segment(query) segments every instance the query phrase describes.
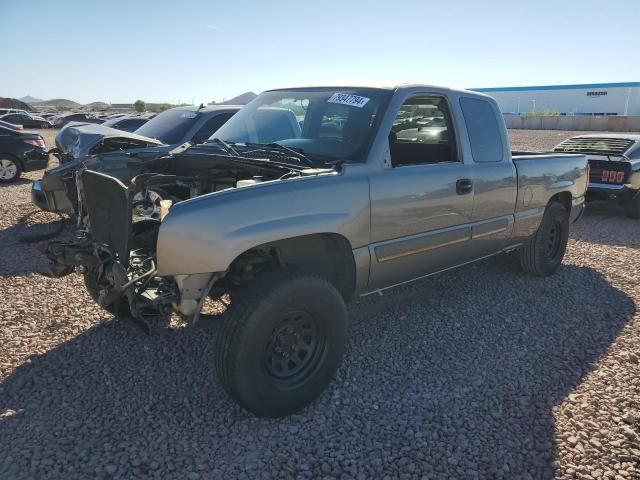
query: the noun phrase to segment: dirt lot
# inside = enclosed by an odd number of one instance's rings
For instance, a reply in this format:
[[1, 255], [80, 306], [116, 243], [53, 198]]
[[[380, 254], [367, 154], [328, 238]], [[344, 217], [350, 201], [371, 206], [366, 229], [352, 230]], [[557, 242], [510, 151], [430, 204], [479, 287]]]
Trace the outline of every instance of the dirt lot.
[[[521, 274], [515, 257], [507, 256], [390, 291], [386, 296], [363, 299], [350, 307], [352, 339], [336, 381], [318, 401], [301, 413], [282, 420], [261, 420], [247, 414], [229, 400], [215, 380], [212, 366], [214, 341], [220, 322], [148, 336], [126, 322], [111, 318], [92, 303], [76, 274], [55, 281], [36, 275], [40, 258], [36, 245], [22, 244], [18, 238], [34, 227], [17, 222], [34, 209], [29, 202], [30, 180], [0, 189], [0, 478], [427, 478], [431, 479], [640, 478], [640, 320], [636, 305], [640, 300], [640, 223], [624, 218], [617, 204], [591, 204], [583, 220], [573, 228], [565, 262], [557, 274], [544, 280]], [[547, 150], [572, 132], [511, 131], [514, 150]], [[36, 223], [52, 222], [56, 218], [39, 213], [27, 220]]]

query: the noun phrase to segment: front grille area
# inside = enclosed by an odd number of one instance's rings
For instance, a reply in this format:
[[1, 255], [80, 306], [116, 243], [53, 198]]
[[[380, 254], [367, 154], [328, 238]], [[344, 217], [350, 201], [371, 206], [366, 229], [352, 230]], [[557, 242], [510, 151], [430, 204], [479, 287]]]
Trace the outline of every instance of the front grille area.
[[583, 138], [575, 137], [566, 140], [553, 149], [555, 152], [574, 153], [617, 156], [622, 156], [628, 149], [634, 145], [634, 140], [621, 138], [603, 137], [585, 137]]
[[86, 170], [81, 173], [81, 180], [84, 193], [84, 207], [88, 216], [91, 233], [97, 243], [108, 248], [112, 253], [117, 255], [124, 265], [128, 265], [129, 255], [129, 236], [132, 219], [132, 209], [128, 188], [116, 178], [97, 172]]
[[602, 183], [615, 185], [619, 185], [625, 183], [629, 176], [631, 168], [631, 163], [624, 161], [589, 160], [590, 173], [589, 177], [589, 181], [593, 183]]

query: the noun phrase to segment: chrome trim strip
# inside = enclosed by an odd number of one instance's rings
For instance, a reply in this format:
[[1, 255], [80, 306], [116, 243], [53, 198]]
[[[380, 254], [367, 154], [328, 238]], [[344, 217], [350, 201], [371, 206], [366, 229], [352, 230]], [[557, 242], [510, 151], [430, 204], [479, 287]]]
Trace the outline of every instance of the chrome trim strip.
[[472, 240], [486, 237], [492, 235], [504, 232], [507, 230], [507, 227], [504, 227], [478, 234], [472, 235]]
[[624, 190], [625, 188], [629, 188], [632, 186], [629, 184], [613, 184], [594, 182], [589, 182], [588, 187], [589, 188], [601, 189], [612, 190]]
[[374, 294], [382, 295], [382, 291], [392, 288], [410, 283], [436, 275], [481, 261], [516, 249], [525, 244], [521, 243], [518, 243], [509, 246], [495, 253], [485, 256], [460, 264], [437, 271], [408, 280], [402, 282], [379, 288], [377, 288], [368, 292], [360, 294], [361, 297], [363, 297]]
[[466, 237], [457, 239], [437, 244], [406, 251], [381, 257], [376, 256], [378, 262], [382, 262], [399, 258], [406, 256], [424, 252], [447, 246], [468, 241], [470, 237]]

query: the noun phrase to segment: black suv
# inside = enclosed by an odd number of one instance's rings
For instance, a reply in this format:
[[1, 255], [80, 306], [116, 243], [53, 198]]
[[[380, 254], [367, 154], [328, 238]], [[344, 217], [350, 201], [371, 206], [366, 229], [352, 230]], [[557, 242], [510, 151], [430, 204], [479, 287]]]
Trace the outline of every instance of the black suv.
[[38, 133], [15, 130], [12, 125], [0, 121], [0, 183], [8, 183], [16, 180], [21, 176], [22, 172], [36, 170], [46, 168], [48, 161], [48, 155], [45, 143], [42, 137]]

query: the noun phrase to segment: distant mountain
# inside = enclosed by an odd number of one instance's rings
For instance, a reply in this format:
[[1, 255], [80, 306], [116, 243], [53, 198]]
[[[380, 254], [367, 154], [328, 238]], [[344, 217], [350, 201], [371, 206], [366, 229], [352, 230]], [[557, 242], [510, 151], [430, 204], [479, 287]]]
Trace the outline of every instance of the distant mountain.
[[46, 101], [38, 102], [34, 102], [34, 105], [41, 106], [51, 106], [67, 108], [77, 108], [83, 106], [76, 102], [66, 99], [52, 99]]
[[11, 98], [4, 98], [0, 97], [0, 108], [5, 108], [20, 109], [30, 111], [34, 110], [30, 105], [17, 99]]
[[107, 109], [111, 106], [110, 105], [104, 102], [98, 101], [90, 103], [86, 104], [85, 103], [85, 107], [89, 107], [93, 109], [101, 109], [99, 110]]
[[244, 105], [248, 103], [258, 96], [253, 92], [246, 92], [233, 98], [219, 103], [223, 104], [234, 105]]
[[17, 99], [19, 100], [26, 103], [33, 103], [42, 102], [45, 100], [41, 99], [28, 95]]

